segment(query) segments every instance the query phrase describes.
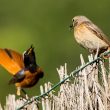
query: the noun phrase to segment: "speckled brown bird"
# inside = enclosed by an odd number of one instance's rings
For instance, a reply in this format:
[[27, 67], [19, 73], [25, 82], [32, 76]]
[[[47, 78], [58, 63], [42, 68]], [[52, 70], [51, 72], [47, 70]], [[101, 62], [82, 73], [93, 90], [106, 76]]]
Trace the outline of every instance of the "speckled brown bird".
[[104, 52], [108, 50], [109, 48], [110, 50], [110, 43], [106, 36], [98, 26], [97, 26], [90, 20], [86, 17], [84, 16], [75, 16], [72, 20], [72, 25], [69, 27], [73, 29], [75, 39], [79, 45], [80, 44], [83, 47], [87, 49], [90, 53], [95, 54], [96, 54], [96, 53], [98, 49], [98, 55], [99, 55]]
[[11, 75], [13, 75], [12, 79], [9, 82], [9, 84], [15, 84], [15, 85], [17, 89], [17, 95], [21, 95], [20, 91], [24, 88], [28, 88], [34, 86], [39, 80], [39, 79], [43, 77], [44, 73], [41, 68], [37, 65], [36, 60], [34, 49], [32, 46], [26, 51], [25, 51], [23, 55], [13, 50], [9, 49], [0, 49], [0, 65], [4, 67]]

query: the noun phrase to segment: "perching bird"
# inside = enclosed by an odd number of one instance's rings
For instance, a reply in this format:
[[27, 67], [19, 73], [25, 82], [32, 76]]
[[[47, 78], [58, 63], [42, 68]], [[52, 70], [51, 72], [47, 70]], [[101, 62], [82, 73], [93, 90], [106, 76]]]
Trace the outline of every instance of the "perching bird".
[[26, 51], [25, 51], [23, 55], [22, 55], [19, 53], [13, 50], [9, 49], [0, 49], [0, 65], [4, 67], [11, 75], [13, 75], [12, 79], [9, 82], [9, 84], [15, 84], [15, 85], [17, 89], [17, 95], [21, 95], [20, 91], [24, 88], [28, 88], [34, 86], [39, 80], [39, 79], [43, 77], [44, 73], [41, 68], [37, 65], [36, 60], [34, 49], [32, 46]]
[[109, 48], [110, 50], [110, 43], [105, 34], [90, 20], [86, 17], [84, 16], [75, 16], [72, 20], [72, 25], [69, 27], [72, 28], [74, 31], [74, 35], [75, 39], [77, 42], [79, 44], [88, 50], [90, 53], [95, 54], [96, 54], [97, 50], [98, 50], [98, 55], [99, 55], [104, 52], [108, 50]]

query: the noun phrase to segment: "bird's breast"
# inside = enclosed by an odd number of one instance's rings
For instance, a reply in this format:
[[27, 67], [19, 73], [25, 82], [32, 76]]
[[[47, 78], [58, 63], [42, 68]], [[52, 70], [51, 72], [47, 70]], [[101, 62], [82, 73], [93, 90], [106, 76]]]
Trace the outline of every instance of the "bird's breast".
[[15, 84], [17, 87], [28, 88], [33, 86], [39, 81], [40, 77], [39, 77], [37, 72], [35, 73], [33, 73], [27, 72], [24, 79], [22, 81]]
[[89, 30], [85, 25], [80, 25], [74, 28], [74, 36], [77, 42], [84, 47], [88, 49], [94, 49], [106, 47], [109, 45], [106, 43], [96, 35]]

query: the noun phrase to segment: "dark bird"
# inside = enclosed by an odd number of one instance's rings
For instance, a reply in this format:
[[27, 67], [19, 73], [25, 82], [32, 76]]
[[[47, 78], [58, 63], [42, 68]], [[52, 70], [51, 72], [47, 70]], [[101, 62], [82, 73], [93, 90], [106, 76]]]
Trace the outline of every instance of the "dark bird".
[[34, 86], [39, 80], [39, 79], [43, 77], [44, 73], [41, 68], [37, 65], [36, 60], [34, 49], [32, 46], [26, 51], [25, 51], [23, 55], [13, 50], [9, 49], [5, 48], [7, 49], [0, 49], [0, 65], [4, 67], [11, 75], [13, 75], [12, 79], [9, 82], [9, 84], [15, 84], [15, 85], [17, 89], [17, 95], [21, 95], [20, 91], [24, 89], [22, 88], [28, 88]]
[[79, 45], [80, 44], [83, 47], [87, 49], [90, 53], [95, 54], [96, 54], [97, 50], [98, 51], [98, 55], [99, 55], [104, 52], [108, 50], [110, 50], [110, 43], [106, 36], [98, 26], [97, 26], [90, 20], [86, 17], [84, 16], [75, 16], [72, 20], [72, 26], [71, 24], [70, 28], [73, 29], [75, 39]]

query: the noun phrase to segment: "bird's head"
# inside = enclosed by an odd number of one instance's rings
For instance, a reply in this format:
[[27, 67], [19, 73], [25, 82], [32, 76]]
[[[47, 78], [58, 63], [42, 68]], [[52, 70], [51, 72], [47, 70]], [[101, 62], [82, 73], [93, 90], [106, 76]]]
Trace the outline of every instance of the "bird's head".
[[91, 22], [87, 17], [83, 16], [76, 16], [72, 18], [72, 24], [70, 25], [70, 29], [72, 29], [76, 26], [79, 25], [84, 22]]
[[31, 47], [25, 51], [23, 55], [24, 63], [25, 67], [29, 67], [31, 65], [36, 65], [36, 59], [34, 49], [34, 48], [31, 44]]

